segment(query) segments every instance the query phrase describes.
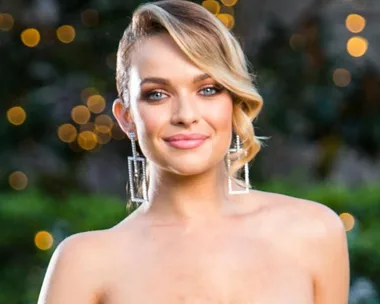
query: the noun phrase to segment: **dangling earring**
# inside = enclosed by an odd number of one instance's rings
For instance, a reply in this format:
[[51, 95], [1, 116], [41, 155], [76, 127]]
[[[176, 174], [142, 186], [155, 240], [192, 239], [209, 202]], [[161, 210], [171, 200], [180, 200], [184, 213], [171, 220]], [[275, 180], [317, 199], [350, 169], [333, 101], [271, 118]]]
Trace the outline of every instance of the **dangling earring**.
[[[128, 158], [128, 175], [130, 188], [131, 200], [132, 202], [143, 203], [148, 202], [147, 188], [146, 169], [146, 165], [145, 158], [138, 156], [136, 149], [135, 140], [135, 133], [130, 131], [129, 135], [131, 139], [132, 151], [133, 156]], [[142, 181], [142, 186], [143, 198], [136, 197], [135, 185], [139, 185], [139, 181]], [[142, 176], [140, 179], [137, 164], [139, 162], [141, 163], [142, 172]]]
[[[244, 190], [233, 190], [232, 187], [232, 179], [228, 174], [228, 191], [230, 195], [248, 193], [249, 191], [249, 171], [248, 164], [247, 161], [244, 165], [244, 172], [245, 186]], [[236, 154], [240, 155], [241, 148], [240, 139], [239, 135], [236, 134], [235, 145], [235, 147], [228, 150], [227, 157], [227, 161], [228, 173], [229, 171], [231, 166], [230, 153], [238, 152]], [[244, 151], [245, 155], [248, 154], [246, 153], [248, 152]]]

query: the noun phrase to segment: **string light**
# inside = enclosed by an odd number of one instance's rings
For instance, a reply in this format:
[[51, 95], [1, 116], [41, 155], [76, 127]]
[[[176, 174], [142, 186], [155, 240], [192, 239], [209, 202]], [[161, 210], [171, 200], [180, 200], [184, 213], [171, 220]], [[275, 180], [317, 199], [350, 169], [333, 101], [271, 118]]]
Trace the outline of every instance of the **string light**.
[[23, 190], [27, 187], [28, 181], [26, 174], [20, 171], [16, 171], [12, 173], [11, 173], [8, 180], [11, 187], [16, 190]]
[[60, 27], [59, 27], [56, 32], [58, 40], [62, 42], [63, 43], [70, 43], [75, 39], [76, 33], [74, 27], [70, 25], [64, 25]]
[[213, 14], [215, 15], [219, 14], [221, 7], [219, 2], [214, 0], [207, 0], [202, 2], [202, 6], [204, 7]]
[[351, 73], [347, 70], [343, 68], [338, 68], [334, 70], [333, 75], [333, 80], [336, 86], [343, 87], [345, 87], [350, 84], [351, 80]]
[[235, 21], [234, 17], [232, 15], [228, 14], [218, 14], [217, 16], [219, 20], [221, 20], [226, 27], [230, 30], [234, 27]]
[[50, 233], [46, 231], [40, 231], [36, 233], [34, 240], [34, 242], [37, 248], [41, 250], [47, 250], [51, 248], [53, 244], [54, 240], [53, 236]]
[[80, 106], [77, 106], [72, 109], [71, 116], [73, 120], [74, 121], [79, 124], [84, 124], [88, 122], [90, 118], [90, 113], [89, 109], [86, 106], [82, 105], [78, 105]]
[[354, 36], [347, 41], [347, 50], [349, 54], [353, 57], [359, 57], [363, 56], [366, 52], [368, 48], [368, 41], [364, 38], [360, 36]]
[[32, 48], [32, 47], [36, 47], [39, 44], [40, 40], [40, 34], [38, 30], [34, 28], [30, 28], [25, 30], [21, 33], [21, 39], [24, 44], [25, 45]]
[[14, 24], [14, 21], [13, 16], [7, 13], [0, 13], [0, 30], [3, 31], [10, 31], [12, 28]]
[[238, 0], [221, 0], [222, 3], [226, 6], [232, 6], [236, 5], [236, 4]]
[[61, 141], [68, 143], [74, 142], [77, 136], [77, 132], [76, 128], [71, 124], [67, 123], [62, 125], [58, 128], [58, 137], [59, 137]]
[[365, 26], [366, 26], [366, 22], [365, 18], [358, 14], [351, 14], [347, 16], [346, 21], [346, 26], [349, 31], [353, 33], [359, 33], [364, 30]]
[[341, 213], [339, 216], [343, 223], [346, 231], [348, 232], [349, 231], [353, 228], [355, 223], [355, 219], [351, 214], [347, 213]]
[[21, 107], [20, 106], [16, 106], [11, 108], [7, 111], [7, 118], [9, 122], [10, 123], [14, 125], [18, 126], [24, 123], [26, 119], [26, 114], [25, 110]]

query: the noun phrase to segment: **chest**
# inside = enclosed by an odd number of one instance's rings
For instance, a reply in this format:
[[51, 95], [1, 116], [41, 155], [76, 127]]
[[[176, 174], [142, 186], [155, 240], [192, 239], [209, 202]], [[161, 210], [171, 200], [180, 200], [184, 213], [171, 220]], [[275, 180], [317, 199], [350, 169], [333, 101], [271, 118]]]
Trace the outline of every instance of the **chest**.
[[135, 244], [125, 255], [125, 259], [121, 259], [116, 263], [112, 274], [106, 303], [119, 304], [149, 304], [153, 303], [178, 304], [212, 303], [229, 304], [251, 304], [258, 303], [262, 304], [281, 303], [303, 304], [312, 303], [313, 293], [312, 283], [306, 272], [291, 257], [286, 255], [273, 242], [269, 242], [261, 237], [251, 237], [225, 233], [192, 237], [181, 237], [171, 236], [151, 238], [147, 237], [144, 241]]

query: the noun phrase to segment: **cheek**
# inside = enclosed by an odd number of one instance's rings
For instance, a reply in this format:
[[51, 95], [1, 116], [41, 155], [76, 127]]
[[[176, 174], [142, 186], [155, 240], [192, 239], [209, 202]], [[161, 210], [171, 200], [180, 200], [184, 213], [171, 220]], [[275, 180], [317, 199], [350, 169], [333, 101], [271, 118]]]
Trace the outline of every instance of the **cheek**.
[[207, 109], [207, 117], [211, 124], [213, 125], [217, 132], [223, 132], [232, 133], [232, 119], [233, 107], [231, 99], [229, 97], [225, 97], [214, 104], [212, 108], [211, 107]]
[[[159, 106], [153, 107], [149, 105], [140, 104], [137, 109], [139, 115], [139, 119], [137, 125], [137, 127], [141, 140], [146, 140], [153, 136], [157, 136], [157, 133], [161, 131], [166, 122], [167, 113], [164, 108]], [[159, 134], [162, 136], [165, 134]]]

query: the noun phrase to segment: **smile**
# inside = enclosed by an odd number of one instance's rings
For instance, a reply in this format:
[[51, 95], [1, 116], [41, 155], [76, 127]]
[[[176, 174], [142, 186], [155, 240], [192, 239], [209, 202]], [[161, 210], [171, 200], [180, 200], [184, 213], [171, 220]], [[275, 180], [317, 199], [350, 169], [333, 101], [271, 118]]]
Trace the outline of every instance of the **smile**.
[[165, 141], [166, 143], [172, 147], [179, 149], [192, 149], [200, 146], [204, 143], [206, 139], [190, 139], [186, 140], [179, 140]]

